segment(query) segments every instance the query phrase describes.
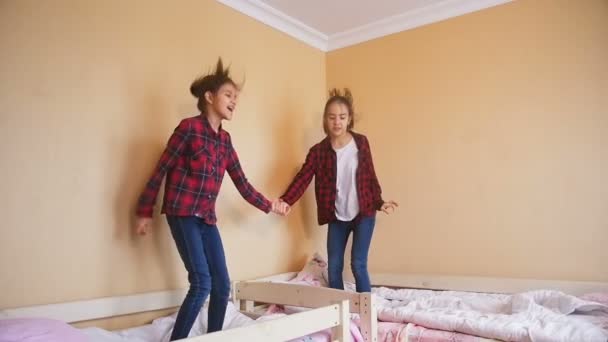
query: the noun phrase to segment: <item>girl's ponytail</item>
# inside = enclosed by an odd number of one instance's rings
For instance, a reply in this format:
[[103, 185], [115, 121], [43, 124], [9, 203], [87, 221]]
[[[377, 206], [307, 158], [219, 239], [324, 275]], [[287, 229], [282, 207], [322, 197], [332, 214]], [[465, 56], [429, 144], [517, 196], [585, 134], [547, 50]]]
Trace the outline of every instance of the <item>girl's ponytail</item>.
[[237, 86], [229, 75], [229, 68], [224, 68], [221, 56], [218, 61], [214, 72], [197, 78], [190, 86], [190, 93], [198, 99], [197, 108], [204, 114], [206, 110], [206, 104], [205, 95], [208, 91], [214, 94], [218, 91], [220, 87], [227, 83], [232, 83], [236, 88]]

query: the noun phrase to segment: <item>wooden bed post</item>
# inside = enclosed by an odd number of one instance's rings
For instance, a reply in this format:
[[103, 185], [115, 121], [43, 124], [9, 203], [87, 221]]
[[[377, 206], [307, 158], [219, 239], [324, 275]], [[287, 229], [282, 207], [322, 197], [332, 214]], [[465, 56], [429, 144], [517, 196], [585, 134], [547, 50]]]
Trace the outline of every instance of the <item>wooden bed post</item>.
[[374, 294], [367, 292], [360, 294], [360, 313], [359, 311], [360, 319], [360, 329], [365, 342], [376, 342], [378, 333], [377, 332], [377, 322], [376, 299]]
[[238, 281], [233, 281], [232, 284], [231, 295], [232, 293], [232, 300], [235, 307], [239, 310], [241, 309], [241, 301], [238, 295], [237, 287]]
[[243, 302], [245, 303], [240, 304], [242, 305], [241, 311], [242, 310], [249, 313], [253, 313], [254, 311], [254, 302], [249, 300], [247, 300]]
[[234, 281], [232, 285], [232, 296], [233, 302], [237, 310], [245, 311], [246, 312], [254, 312], [254, 302], [250, 300], [244, 300], [240, 299], [239, 286], [239, 281]]
[[339, 312], [340, 322], [336, 322], [337, 326], [332, 329], [332, 341], [336, 341], [345, 342], [351, 340], [350, 335], [350, 304], [348, 300], [344, 300], [337, 304], [339, 304], [338, 308]]

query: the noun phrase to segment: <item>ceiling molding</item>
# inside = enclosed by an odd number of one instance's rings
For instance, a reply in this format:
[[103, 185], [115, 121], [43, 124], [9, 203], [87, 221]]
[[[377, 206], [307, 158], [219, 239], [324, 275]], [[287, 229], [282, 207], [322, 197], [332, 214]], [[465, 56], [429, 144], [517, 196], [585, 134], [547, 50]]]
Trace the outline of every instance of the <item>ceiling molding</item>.
[[324, 52], [335, 50], [392, 34], [448, 19], [454, 17], [510, 2], [515, 0], [447, 0], [424, 7], [415, 9], [329, 36], [258, 0], [216, 0], [219, 2], [274, 28]]
[[378, 38], [395, 33], [411, 29], [487, 8], [513, 1], [514, 0], [447, 0], [435, 4], [409, 11], [370, 23], [359, 27], [335, 34], [329, 36], [328, 45], [328, 51], [334, 50]]
[[328, 36], [287, 15], [260, 1], [256, 0], [216, 0], [219, 2], [234, 9], [259, 21], [318, 49], [326, 52], [328, 44]]

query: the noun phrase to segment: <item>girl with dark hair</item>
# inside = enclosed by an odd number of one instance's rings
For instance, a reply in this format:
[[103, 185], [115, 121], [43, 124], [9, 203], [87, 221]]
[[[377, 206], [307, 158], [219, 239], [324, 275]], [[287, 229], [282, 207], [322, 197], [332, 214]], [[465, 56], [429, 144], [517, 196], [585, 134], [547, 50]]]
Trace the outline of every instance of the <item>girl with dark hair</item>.
[[162, 181], [166, 174], [165, 190], [162, 211], [166, 216], [173, 237], [188, 274], [190, 288], [177, 316], [170, 340], [175, 340], [187, 337], [204, 301], [210, 295], [208, 322], [208, 332], [218, 331], [222, 328], [231, 286], [221, 239], [216, 223], [215, 202], [226, 170], [236, 187], [245, 200], [266, 213], [270, 211], [283, 215], [285, 206], [277, 200], [271, 202], [253, 188], [245, 176], [228, 132], [222, 128], [221, 120], [231, 120], [236, 106], [239, 88], [230, 77], [228, 68], [224, 69], [221, 59], [219, 59], [214, 73], [199, 78], [192, 83], [190, 91], [198, 100], [199, 115], [182, 120], [174, 131], [139, 200], [136, 212], [138, 218], [136, 229], [138, 234], [145, 235], [150, 229], [154, 204]]
[[283, 212], [288, 212], [290, 208], [303, 194], [314, 176], [318, 219], [319, 225], [328, 224], [327, 246], [329, 287], [344, 290], [343, 277], [344, 254], [349, 234], [354, 233], [351, 253], [351, 267], [356, 283], [356, 292], [371, 292], [371, 285], [367, 267], [368, 253], [375, 224], [375, 212], [380, 209], [388, 215], [399, 205], [393, 201], [382, 201], [381, 188], [375, 173], [369, 142], [364, 135], [354, 132], [354, 118], [353, 99], [350, 90], [345, 89], [343, 94], [336, 89], [332, 89], [324, 110], [323, 127], [327, 137], [310, 149], [303, 165], [281, 198], [284, 203], [280, 207]]

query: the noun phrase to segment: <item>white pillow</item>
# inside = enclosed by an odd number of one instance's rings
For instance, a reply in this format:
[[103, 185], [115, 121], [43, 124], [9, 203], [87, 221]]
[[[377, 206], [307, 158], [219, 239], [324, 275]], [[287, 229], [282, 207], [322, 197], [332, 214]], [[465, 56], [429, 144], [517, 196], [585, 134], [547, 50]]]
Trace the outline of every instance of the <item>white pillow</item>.
[[327, 287], [328, 285], [327, 262], [320, 254], [316, 252], [303, 268], [291, 282], [304, 282], [313, 285]]

